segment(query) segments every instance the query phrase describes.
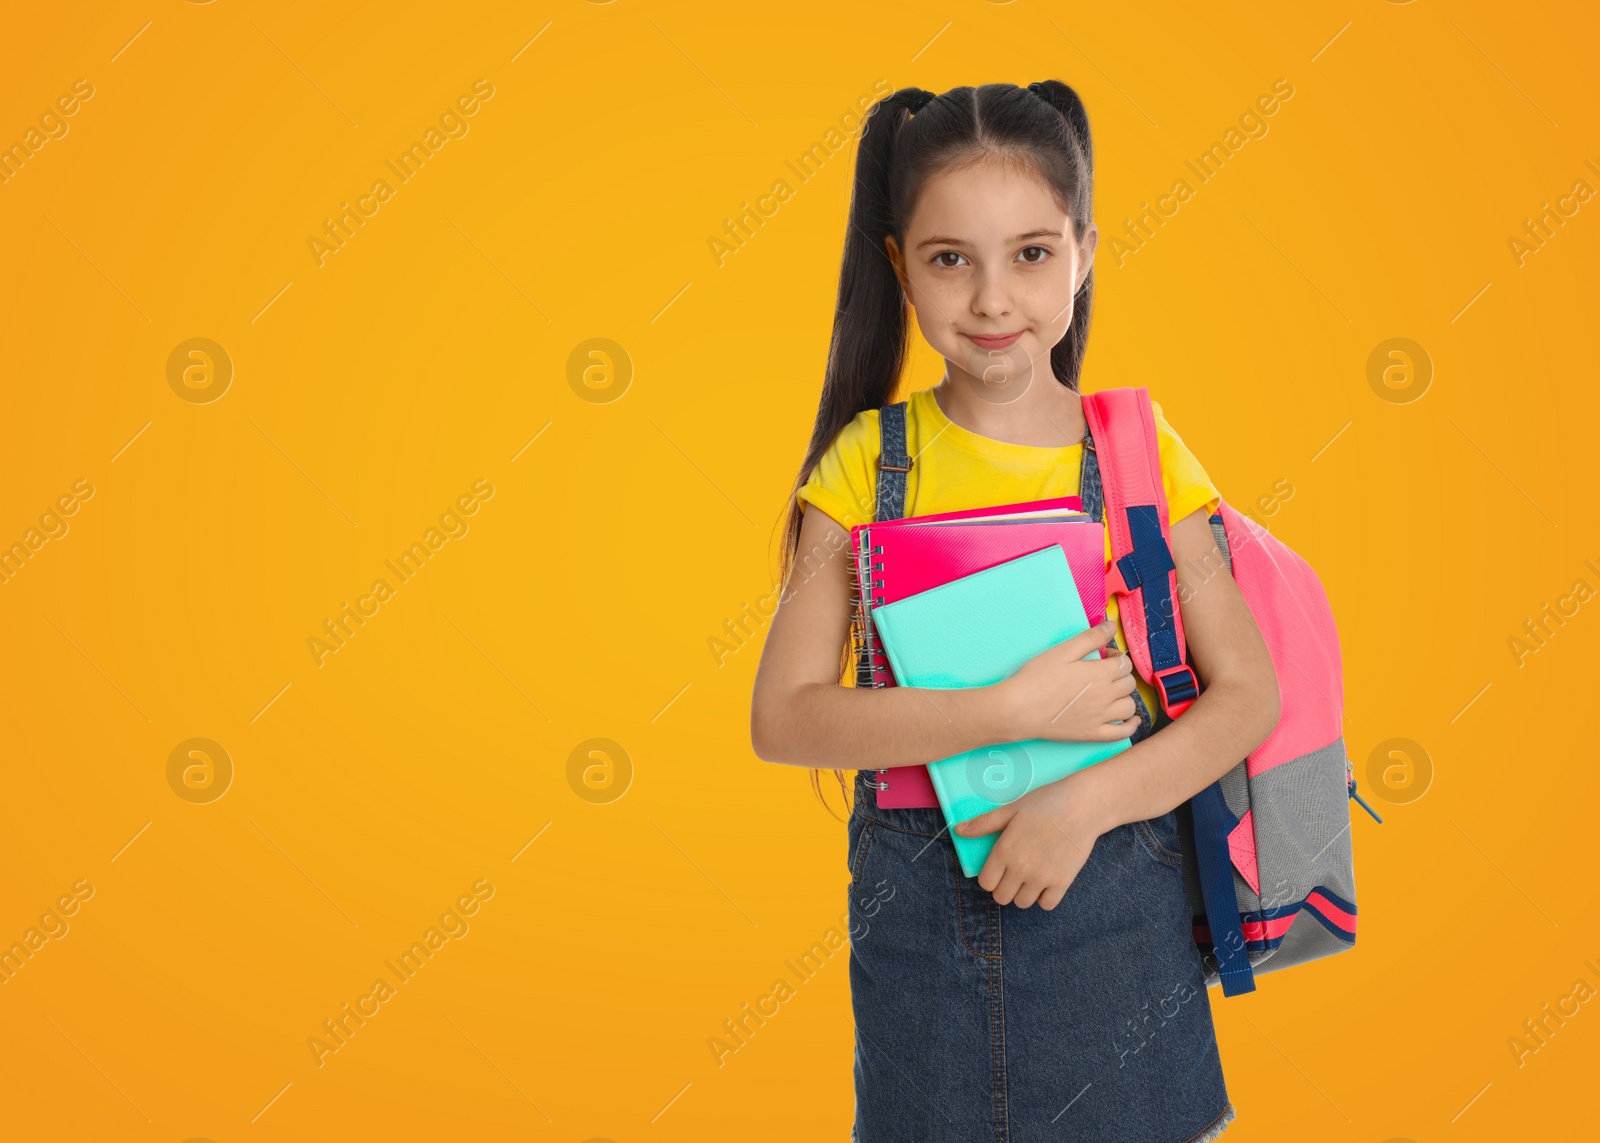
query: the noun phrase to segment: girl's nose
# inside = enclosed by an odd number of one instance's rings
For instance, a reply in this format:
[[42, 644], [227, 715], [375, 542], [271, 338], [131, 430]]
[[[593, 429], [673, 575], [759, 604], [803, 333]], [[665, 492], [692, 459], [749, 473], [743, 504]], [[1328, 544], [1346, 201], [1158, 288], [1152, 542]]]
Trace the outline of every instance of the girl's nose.
[[1012, 299], [1003, 275], [985, 275], [979, 279], [972, 303], [973, 314], [994, 318], [1008, 315], [1012, 309]]

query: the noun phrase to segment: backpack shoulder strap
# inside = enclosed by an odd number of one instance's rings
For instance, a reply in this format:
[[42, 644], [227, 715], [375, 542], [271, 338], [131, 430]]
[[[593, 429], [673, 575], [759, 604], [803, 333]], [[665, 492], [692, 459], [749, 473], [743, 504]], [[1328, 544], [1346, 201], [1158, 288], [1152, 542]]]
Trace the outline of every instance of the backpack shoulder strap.
[[[1159, 445], [1147, 388], [1118, 388], [1082, 397], [1090, 434], [1099, 458], [1105, 505], [1104, 518], [1112, 539], [1112, 564], [1106, 586], [1119, 597], [1119, 614], [1137, 670], [1154, 689], [1168, 718], [1176, 718], [1198, 698], [1198, 681], [1187, 661], [1174, 560], [1171, 554], [1168, 508], [1160, 472]], [[1195, 850], [1195, 868], [1224, 997], [1255, 990], [1255, 984], [1238, 908], [1229, 838], [1238, 821], [1229, 808], [1219, 780], [1189, 800]]]
[[1134, 663], [1141, 677], [1155, 689], [1167, 718], [1177, 718], [1198, 696], [1198, 682], [1188, 662], [1177, 590], [1176, 568], [1170, 549], [1168, 509], [1160, 470], [1159, 447], [1147, 388], [1113, 388], [1081, 398], [1100, 464], [1105, 507], [1104, 518], [1112, 543], [1112, 563], [1106, 587], [1119, 598], [1119, 612]]
[[904, 515], [907, 477], [914, 461], [907, 453], [906, 402], [902, 401], [884, 406], [879, 410], [880, 454], [876, 490], [875, 521], [900, 519]]

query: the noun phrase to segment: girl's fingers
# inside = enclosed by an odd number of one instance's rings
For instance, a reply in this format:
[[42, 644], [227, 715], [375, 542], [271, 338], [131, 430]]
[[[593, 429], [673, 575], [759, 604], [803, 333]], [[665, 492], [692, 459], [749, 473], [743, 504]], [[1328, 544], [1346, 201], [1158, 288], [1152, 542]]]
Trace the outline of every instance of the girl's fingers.
[[997, 904], [1004, 905], [1012, 902], [1022, 885], [1022, 877], [1008, 869], [997, 887], [993, 892], [993, 897]]
[[1011, 806], [1002, 806], [955, 825], [955, 831], [962, 837], [976, 837], [994, 833], [1004, 828], [1015, 812]]
[[1108, 621], [1102, 623], [1068, 639], [1057, 645], [1061, 650], [1063, 656], [1073, 659], [1082, 659], [1089, 655], [1114, 637], [1114, 629]]
[[1052, 886], [1046, 889], [1040, 896], [1038, 902], [1040, 908], [1046, 911], [1051, 911], [1058, 905], [1065, 896], [1066, 887], [1058, 888]]
[[1030, 882], [1026, 882], [1021, 886], [1012, 902], [1017, 908], [1027, 908], [1033, 905], [1039, 898], [1041, 887]]
[[1109, 689], [1112, 694], [1122, 694], [1130, 692], [1134, 685], [1134, 672], [1128, 664], [1132, 662], [1124, 656], [1117, 659], [1104, 661], [1102, 671], [1104, 677], [1099, 684]]

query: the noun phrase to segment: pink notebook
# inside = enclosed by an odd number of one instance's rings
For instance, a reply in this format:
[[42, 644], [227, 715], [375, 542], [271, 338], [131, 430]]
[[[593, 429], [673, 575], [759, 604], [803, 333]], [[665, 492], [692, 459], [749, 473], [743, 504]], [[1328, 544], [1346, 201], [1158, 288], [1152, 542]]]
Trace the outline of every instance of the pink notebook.
[[[1104, 525], [1080, 514], [1078, 497], [1071, 497], [861, 525], [851, 530], [858, 613], [870, 616], [872, 609], [1057, 543], [1063, 548], [1090, 623], [1098, 623], [1105, 615]], [[878, 804], [884, 808], [938, 807], [938, 801], [925, 765], [878, 770]], [[870, 623], [864, 626], [874, 686], [895, 686], [892, 671]]]

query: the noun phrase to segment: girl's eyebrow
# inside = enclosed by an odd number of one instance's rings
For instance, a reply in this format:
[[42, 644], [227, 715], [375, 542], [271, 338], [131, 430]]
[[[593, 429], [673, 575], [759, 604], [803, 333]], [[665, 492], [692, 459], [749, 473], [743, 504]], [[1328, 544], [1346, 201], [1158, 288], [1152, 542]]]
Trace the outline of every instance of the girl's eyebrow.
[[[1061, 237], [1061, 231], [1047, 228], [1040, 228], [1013, 237], [1007, 241], [1013, 243], [1040, 237]], [[933, 236], [917, 244], [917, 250], [929, 245], [940, 244], [959, 246], [969, 245], [964, 240], [951, 237]]]

